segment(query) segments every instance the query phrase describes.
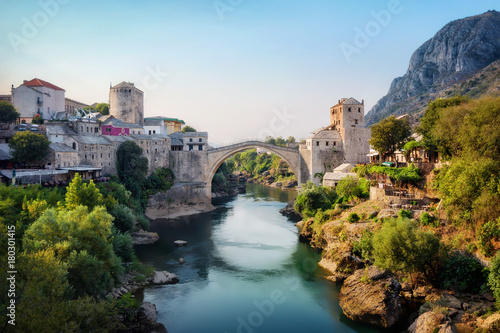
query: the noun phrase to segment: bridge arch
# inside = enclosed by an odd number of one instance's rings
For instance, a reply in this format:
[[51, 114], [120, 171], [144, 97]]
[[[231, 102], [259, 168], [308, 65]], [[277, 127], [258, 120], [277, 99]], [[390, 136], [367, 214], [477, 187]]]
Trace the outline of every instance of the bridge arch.
[[300, 154], [298, 149], [278, 146], [258, 141], [249, 141], [222, 147], [209, 149], [208, 152], [208, 172], [206, 176], [206, 184], [210, 185], [215, 174], [222, 163], [228, 158], [234, 154], [243, 151], [254, 148], [260, 148], [275, 154], [285, 161], [294, 173], [298, 183], [301, 184], [301, 173]]

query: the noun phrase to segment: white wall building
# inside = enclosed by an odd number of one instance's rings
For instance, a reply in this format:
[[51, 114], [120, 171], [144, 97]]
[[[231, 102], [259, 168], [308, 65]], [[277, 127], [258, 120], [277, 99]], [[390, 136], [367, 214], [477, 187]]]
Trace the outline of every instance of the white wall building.
[[159, 118], [145, 118], [144, 121], [144, 133], [147, 135], [167, 135], [167, 128], [163, 119]]
[[43, 119], [50, 119], [59, 112], [64, 112], [65, 108], [65, 90], [46, 81], [35, 78], [35, 79], [29, 81], [25, 80], [23, 84], [16, 88], [12, 88], [12, 98], [14, 106], [20, 114], [21, 121], [27, 122], [31, 122], [31, 120], [36, 114], [40, 114]]

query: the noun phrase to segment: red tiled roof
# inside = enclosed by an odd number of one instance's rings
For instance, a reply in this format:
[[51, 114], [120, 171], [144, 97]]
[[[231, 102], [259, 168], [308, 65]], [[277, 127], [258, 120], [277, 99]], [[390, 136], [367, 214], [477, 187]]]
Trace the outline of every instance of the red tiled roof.
[[56, 90], [61, 90], [65, 91], [65, 90], [50, 83], [46, 81], [36, 78], [29, 81], [23, 83], [23, 85], [28, 86], [43, 86]]

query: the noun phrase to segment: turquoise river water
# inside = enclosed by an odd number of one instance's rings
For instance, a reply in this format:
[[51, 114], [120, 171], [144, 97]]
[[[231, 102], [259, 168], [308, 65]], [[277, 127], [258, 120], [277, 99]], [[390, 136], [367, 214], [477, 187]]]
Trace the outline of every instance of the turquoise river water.
[[[164, 324], [169, 333], [222, 333], [331, 332], [383, 332], [377, 329], [351, 321], [343, 315], [338, 301], [339, 287], [321, 277], [325, 274], [317, 265], [320, 256], [306, 244], [299, 242], [295, 222], [283, 216], [278, 211], [297, 194], [270, 188], [257, 184], [248, 184], [247, 192], [227, 200], [213, 202], [217, 209], [213, 212], [180, 218], [176, 220], [157, 220], [152, 223], [151, 229], [160, 234], [160, 240], [154, 245], [137, 247], [138, 258], [144, 262], [155, 266], [156, 270], [166, 270], [177, 274], [180, 280], [178, 284], [147, 288], [142, 296], [144, 300], [155, 304], [159, 313], [158, 321]], [[174, 247], [173, 241], [179, 239], [188, 241], [187, 247]], [[177, 260], [182, 257], [186, 262], [181, 265]]]

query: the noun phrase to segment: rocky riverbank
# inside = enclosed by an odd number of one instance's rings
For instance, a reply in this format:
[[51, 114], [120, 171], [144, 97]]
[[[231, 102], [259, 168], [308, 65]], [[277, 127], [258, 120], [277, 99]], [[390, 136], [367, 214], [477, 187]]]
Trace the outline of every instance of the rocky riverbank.
[[[373, 231], [378, 228], [377, 223], [370, 222], [367, 217], [381, 215], [380, 204], [372, 199], [342, 212], [332, 220], [318, 227], [312, 227], [314, 218], [305, 219], [297, 223], [301, 239], [309, 242], [314, 247], [322, 251], [323, 257], [319, 264], [328, 272], [326, 278], [335, 283], [342, 284], [340, 295], [340, 305], [345, 315], [350, 319], [385, 328], [396, 327], [408, 332], [500, 332], [500, 314], [491, 314], [495, 307], [494, 298], [490, 293], [475, 294], [450, 290], [438, 289], [422, 280], [409, 281], [407, 277], [392, 274], [375, 266], [368, 260], [363, 260], [356, 256], [352, 246], [354, 242], [359, 241], [366, 230]], [[348, 223], [347, 218], [353, 211], [363, 218], [358, 223]]]

